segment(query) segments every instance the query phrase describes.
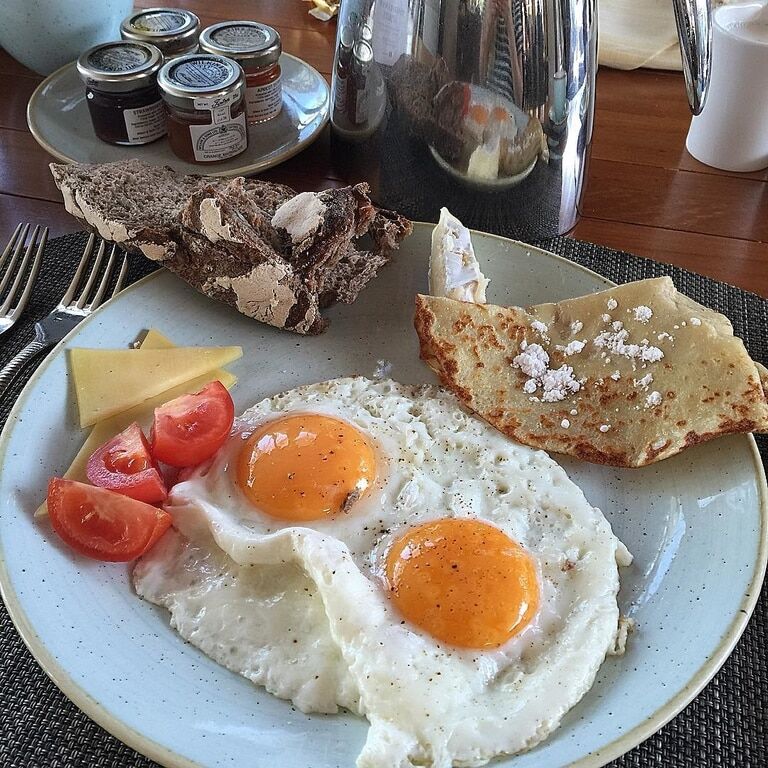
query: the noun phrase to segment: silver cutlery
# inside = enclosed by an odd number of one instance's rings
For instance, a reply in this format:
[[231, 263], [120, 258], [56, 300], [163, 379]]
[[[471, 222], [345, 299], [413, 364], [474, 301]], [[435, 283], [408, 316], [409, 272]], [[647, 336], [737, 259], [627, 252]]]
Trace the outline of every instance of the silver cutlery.
[[[100, 306], [103, 301], [120, 253], [116, 245], [112, 246], [106, 266], [102, 268], [107, 243], [101, 240], [96, 255], [87, 277], [83, 278], [87, 266], [91, 258], [97, 238], [92, 233], [88, 240], [74, 276], [66, 292], [56, 307], [50, 313], [35, 324], [35, 338], [0, 370], [0, 397], [2, 397], [9, 385], [21, 369], [41, 352], [52, 347], [62, 339], [78, 324]], [[122, 289], [128, 266], [127, 256], [124, 255], [115, 285], [110, 294], [111, 299]], [[81, 291], [77, 291], [82, 279], [86, 281]]]
[[[4, 300], [0, 306], [0, 335], [6, 332], [14, 325], [25, 308], [38, 275], [48, 235], [48, 227], [34, 226], [31, 237], [27, 243], [30, 225], [19, 223], [5, 248], [0, 255], [0, 298], [4, 295], [10, 282], [10, 287]], [[31, 269], [28, 269], [31, 261]]]

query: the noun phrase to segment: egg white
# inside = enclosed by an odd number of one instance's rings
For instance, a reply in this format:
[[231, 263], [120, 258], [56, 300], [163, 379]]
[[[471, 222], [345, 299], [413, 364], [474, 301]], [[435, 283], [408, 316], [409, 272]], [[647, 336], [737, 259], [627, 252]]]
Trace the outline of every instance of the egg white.
[[[591, 686], [598, 669], [615, 640], [619, 616], [616, 597], [619, 586], [617, 559], [626, 564], [628, 555], [603, 516], [546, 453], [515, 444], [462, 409], [452, 395], [434, 386], [414, 387], [353, 377], [298, 388], [258, 403], [237, 420], [235, 433], [211, 463], [174, 488], [168, 504], [176, 530], [136, 566], [134, 580], [138, 595], [168, 608], [178, 633], [219, 662], [308, 711], [333, 712], [339, 705], [367, 717], [371, 725], [358, 768], [387, 768], [425, 763], [437, 767], [482, 765], [496, 755], [524, 750], [545, 738]], [[384, 589], [383, 565], [387, 550], [409, 527], [442, 517], [473, 517], [492, 523], [522, 545], [535, 559], [540, 581], [541, 607], [533, 623], [499, 649], [479, 651], [448, 647], [401, 618]], [[297, 526], [270, 518], [252, 507], [236, 483], [234, 466], [245, 437], [263, 423], [290, 412], [313, 412], [337, 416], [359, 427], [377, 446], [379, 469], [376, 485], [346, 514]]]

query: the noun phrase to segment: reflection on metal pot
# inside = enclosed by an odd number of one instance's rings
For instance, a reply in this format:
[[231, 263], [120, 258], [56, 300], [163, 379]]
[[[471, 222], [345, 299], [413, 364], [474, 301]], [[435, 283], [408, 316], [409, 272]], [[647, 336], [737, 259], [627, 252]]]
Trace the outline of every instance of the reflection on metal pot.
[[[575, 225], [585, 181], [593, 124], [597, 34], [596, 0], [342, 0], [333, 79], [334, 103], [331, 118], [336, 159], [352, 178], [369, 180], [375, 200], [414, 218], [437, 221], [440, 207], [446, 206], [468, 225], [524, 239], [541, 239], [564, 233]], [[669, 0], [675, 8], [691, 109], [697, 114], [706, 95], [710, 56], [709, 0]]]
[[395, 206], [411, 217], [435, 220], [444, 204], [469, 224], [515, 236], [537, 238], [560, 234], [575, 225], [578, 202], [582, 191], [592, 125], [595, 55], [595, 0], [344, 0], [341, 10], [333, 80], [334, 96], [332, 115], [335, 142], [353, 174], [371, 181], [374, 195], [382, 204]]

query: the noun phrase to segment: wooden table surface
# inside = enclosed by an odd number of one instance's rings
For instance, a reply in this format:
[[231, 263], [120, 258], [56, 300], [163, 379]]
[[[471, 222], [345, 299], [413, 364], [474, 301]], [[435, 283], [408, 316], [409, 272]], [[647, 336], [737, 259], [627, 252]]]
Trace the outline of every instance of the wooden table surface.
[[[683, 147], [690, 118], [681, 74], [646, 70], [626, 72], [602, 68], [598, 75], [594, 140], [581, 220], [573, 232], [573, 236], [681, 266], [747, 289], [768, 298], [768, 170], [746, 174], [717, 171], [694, 160]], [[38, 146], [27, 127], [25, 115], [27, 100], [42, 79], [0, 50], [0, 79], [3, 96], [0, 100], [0, 240], [9, 234], [18, 221], [46, 222], [54, 235], [76, 230], [78, 225], [65, 211], [46, 165], [53, 159]], [[251, 18], [267, 22], [279, 29], [285, 50], [308, 61], [330, 80], [336, 25], [318, 21], [307, 14], [308, 5], [298, 0], [230, 0], [211, 15], [211, 4], [201, 0], [176, 0], [174, 4], [196, 11], [205, 25], [225, 18]], [[300, 190], [318, 189], [350, 181], [335, 167], [330, 152], [329, 133], [327, 128], [316, 143], [298, 156], [264, 175], [267, 179], [284, 182]], [[158, 4], [153, 0], [138, 0], [141, 8]]]

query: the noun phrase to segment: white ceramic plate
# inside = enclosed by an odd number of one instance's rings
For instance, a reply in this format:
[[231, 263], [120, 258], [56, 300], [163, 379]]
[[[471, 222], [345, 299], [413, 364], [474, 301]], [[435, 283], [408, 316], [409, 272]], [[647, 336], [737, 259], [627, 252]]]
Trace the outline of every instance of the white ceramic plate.
[[[51, 475], [64, 471], [81, 440], [64, 353], [66, 346], [126, 346], [144, 328], [154, 325], [180, 344], [242, 344], [245, 356], [230, 367], [240, 378], [233, 394], [239, 411], [264, 396], [298, 385], [351, 374], [373, 374], [378, 359], [391, 361], [393, 378], [412, 383], [434, 380], [419, 358], [412, 318], [414, 292], [426, 289], [426, 264], [431, 226], [419, 225], [402, 250], [354, 305], [331, 309], [332, 327], [320, 337], [300, 337], [255, 323], [197, 294], [164, 271], [129, 288], [86, 321], [48, 358], [22, 393], [0, 440], [0, 583], [7, 606], [24, 639], [48, 674], [81, 709], [124, 741], [167, 766], [351, 768], [365, 737], [366, 721], [350, 715], [306, 716], [218, 665], [184, 642], [169, 627], [166, 612], [138, 600], [130, 588], [128, 567], [82, 560], [62, 546], [46, 525], [31, 518]], [[766, 486], [753, 438], [734, 435], [692, 448], [683, 454], [643, 470], [618, 470], [569, 460], [562, 462], [593, 504], [599, 505], [635, 556], [634, 565], [623, 571], [620, 606], [639, 623], [625, 656], [607, 658], [593, 689], [566, 717], [560, 729], [531, 752], [499, 761], [497, 765], [517, 768], [602, 765], [643, 740], [683, 708], [720, 667], [740, 635], [756, 602], [766, 562]], [[475, 234], [475, 247], [491, 281], [489, 301], [522, 304], [560, 299], [604, 288], [609, 282], [554, 255], [492, 236]]]
[[141, 146], [121, 146], [109, 144], [98, 139], [93, 130], [85, 98], [85, 87], [78, 74], [74, 62], [59, 69], [42, 82], [30, 99], [27, 111], [27, 120], [30, 130], [40, 145], [53, 156], [66, 162], [101, 163], [136, 158], [154, 165], [169, 165], [179, 172], [231, 176], [254, 173], [268, 169], [292, 157], [311, 143], [329, 119], [329, 87], [322, 75], [301, 59], [284, 53], [281, 57], [283, 92], [283, 110], [276, 118], [255, 126], [249, 126], [249, 144], [245, 152], [227, 161], [202, 165], [185, 162], [173, 154], [166, 138]]

